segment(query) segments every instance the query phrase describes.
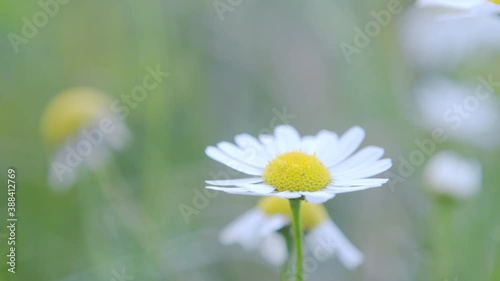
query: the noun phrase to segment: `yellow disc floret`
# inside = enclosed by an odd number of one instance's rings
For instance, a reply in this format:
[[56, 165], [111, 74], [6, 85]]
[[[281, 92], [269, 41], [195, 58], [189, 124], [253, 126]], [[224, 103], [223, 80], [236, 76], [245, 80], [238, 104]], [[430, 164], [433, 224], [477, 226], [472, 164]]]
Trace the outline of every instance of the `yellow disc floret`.
[[[320, 224], [325, 221], [328, 217], [327, 211], [325, 209], [322, 205], [317, 205], [303, 201], [301, 201], [301, 220], [304, 227], [304, 230], [309, 231], [313, 229]], [[291, 220], [292, 216], [289, 200], [281, 198], [275, 197], [263, 197], [258, 203], [257, 207], [269, 216], [277, 214], [281, 214], [287, 217]]]
[[492, 2], [496, 4], [500, 4], [500, 0], [489, 0]]
[[276, 190], [281, 192], [286, 191], [290, 191], [294, 192], [299, 191], [318, 191], [324, 189], [332, 181], [330, 173], [328, 169], [324, 165], [316, 156], [307, 154], [300, 152], [290, 152], [281, 155], [272, 160], [265, 169], [263, 177], [266, 184], [273, 186]]
[[45, 110], [42, 118], [41, 131], [43, 137], [49, 146], [54, 147], [60, 145], [69, 137], [81, 130], [84, 125], [100, 117], [108, 111], [111, 101], [107, 96], [96, 90], [89, 88], [74, 88], [65, 91], [55, 97], [49, 104]]

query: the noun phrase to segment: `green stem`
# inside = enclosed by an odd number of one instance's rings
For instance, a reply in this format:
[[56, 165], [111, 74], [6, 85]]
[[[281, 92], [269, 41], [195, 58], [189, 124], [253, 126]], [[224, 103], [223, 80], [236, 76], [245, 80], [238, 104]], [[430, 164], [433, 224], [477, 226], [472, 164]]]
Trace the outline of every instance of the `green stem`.
[[452, 274], [453, 254], [452, 255], [453, 229], [453, 220], [454, 202], [448, 198], [438, 198], [436, 209], [437, 207], [436, 236], [436, 243], [434, 246], [436, 250], [437, 263], [436, 264], [436, 279], [451, 278]]
[[292, 199], [290, 202], [290, 206], [292, 211], [293, 223], [293, 229], [295, 242], [296, 262], [296, 281], [303, 281], [303, 266], [302, 237], [302, 229], [300, 212], [300, 208], [301, 200]]
[[104, 169], [93, 170], [100, 187], [103, 196], [121, 219], [124, 224], [135, 237], [145, 251], [149, 252], [155, 249], [155, 245], [150, 238], [146, 237], [146, 233], [151, 230], [152, 222], [153, 222], [143, 209], [137, 204], [136, 200], [131, 193], [130, 188], [128, 184], [121, 174], [120, 170], [117, 165], [114, 158], [111, 155], [106, 168]]

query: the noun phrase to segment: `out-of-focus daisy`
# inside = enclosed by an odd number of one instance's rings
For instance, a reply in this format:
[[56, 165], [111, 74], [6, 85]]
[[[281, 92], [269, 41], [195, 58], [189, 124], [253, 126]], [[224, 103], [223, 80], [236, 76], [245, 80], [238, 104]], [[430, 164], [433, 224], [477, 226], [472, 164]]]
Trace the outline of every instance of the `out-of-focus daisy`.
[[213, 159], [243, 173], [254, 176], [250, 178], [209, 181], [207, 188], [234, 194], [262, 196], [274, 196], [291, 199], [303, 198], [307, 201], [315, 203], [321, 203], [333, 198], [335, 194], [356, 191], [380, 186], [389, 180], [384, 178], [368, 178], [385, 171], [390, 168], [392, 164], [390, 159], [380, 159], [384, 153], [384, 149], [370, 145], [354, 154], [365, 137], [364, 130], [359, 127], [353, 127], [339, 138], [336, 133], [324, 130], [319, 132], [316, 136], [309, 136], [301, 137], [295, 129], [288, 125], [277, 126], [273, 135], [260, 135], [259, 140], [247, 134], [242, 134], [235, 137], [236, 145], [228, 142], [221, 142], [215, 147], [210, 146], [206, 150], [206, 154]]
[[[272, 197], [264, 197], [258, 203], [256, 207], [248, 211], [229, 225], [221, 232], [220, 239], [221, 243], [229, 245], [232, 244], [240, 244], [244, 249], [249, 250], [259, 249], [259, 251], [264, 258], [273, 265], [281, 265], [285, 262], [287, 255], [287, 248], [284, 238], [277, 231], [291, 224], [291, 211], [288, 199]], [[335, 254], [348, 269], [354, 269], [362, 263], [363, 259], [362, 253], [355, 247], [351, 243], [344, 235], [329, 217], [325, 209], [322, 205], [317, 205], [306, 202], [301, 202], [301, 220], [303, 224], [306, 235], [305, 240], [311, 252], [322, 259]]]
[[499, 104], [496, 96], [492, 93], [488, 94], [485, 86], [480, 92], [476, 92], [476, 85], [460, 84], [441, 76], [434, 76], [422, 81], [416, 88], [416, 97], [417, 107], [419, 111], [416, 122], [432, 131], [437, 128], [441, 128], [445, 130], [447, 136], [456, 140], [486, 148], [492, 148], [500, 143], [500, 132], [499, 128], [500, 118]]
[[110, 149], [119, 150], [123, 148], [130, 137], [130, 133], [125, 123], [115, 114], [111, 110], [111, 100], [104, 94], [95, 89], [87, 88], [72, 88], [61, 93], [52, 99], [44, 111], [41, 123], [41, 133], [52, 154], [49, 166], [49, 173], [48, 178], [50, 186], [56, 189], [64, 189], [72, 186], [77, 177], [78, 170], [85, 166], [94, 169], [101, 167], [109, 156]]
[[[445, 17], [449, 17], [456, 14], [450, 13], [445, 9], [415, 6], [415, 7], [408, 9], [401, 19], [400, 30], [400, 37], [403, 50], [409, 60], [417, 66], [424, 69], [430, 69], [447, 70], [452, 69], [467, 60], [472, 58], [476, 61], [481, 60], [488, 61], [487, 59], [496, 53], [500, 48], [500, 17], [487, 16], [479, 17], [462, 17], [451, 20], [441, 20]], [[446, 2], [460, 3], [460, 1], [455, 1], [451, 0]], [[499, 9], [500, 5], [490, 3]]]
[[500, 0], [417, 0], [415, 4], [419, 7], [429, 8], [433, 8], [438, 10], [443, 13], [448, 15], [450, 19], [464, 17], [469, 17], [492, 16], [500, 14]]
[[424, 172], [424, 178], [429, 189], [436, 193], [458, 199], [466, 199], [474, 196], [480, 191], [482, 178], [481, 165], [477, 160], [469, 159], [465, 159], [459, 155], [451, 151], [442, 151], [432, 157], [426, 166]]

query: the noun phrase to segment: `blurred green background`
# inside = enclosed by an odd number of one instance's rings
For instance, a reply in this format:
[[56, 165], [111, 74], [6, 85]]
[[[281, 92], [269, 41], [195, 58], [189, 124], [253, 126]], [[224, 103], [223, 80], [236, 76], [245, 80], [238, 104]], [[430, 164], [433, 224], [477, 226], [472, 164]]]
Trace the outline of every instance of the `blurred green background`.
[[[355, 28], [373, 19], [369, 11], [385, 9], [388, 1], [326, 1], [243, 1], [220, 18], [212, 1], [149, 0], [73, 1], [67, 3], [15, 53], [9, 41], [9, 32], [20, 34], [24, 17], [30, 19], [41, 9], [37, 1], [0, 1], [0, 118], [1, 122], [0, 159], [2, 190], [6, 190], [7, 167], [17, 169], [17, 242], [17, 274], [6, 272], [6, 191], [0, 192], [0, 280], [78, 281], [83, 280], [279, 280], [279, 271], [262, 261], [257, 253], [248, 253], [236, 246], [228, 247], [219, 245], [216, 232], [254, 205], [257, 198], [219, 194], [186, 223], [179, 208], [182, 203], [192, 207], [195, 192], [203, 192], [204, 182], [210, 175], [227, 169], [204, 156], [205, 147], [245, 132], [255, 135], [276, 125], [276, 112], [286, 112], [292, 116], [288, 121], [304, 134], [313, 134], [324, 128], [342, 133], [355, 124], [366, 129], [367, 138], [363, 145], [371, 144], [384, 147], [394, 162], [392, 172], [396, 173], [399, 156], [407, 157], [416, 147], [413, 140], [428, 138], [430, 133], [414, 126], [407, 114], [412, 105], [406, 102], [418, 73], [407, 65], [399, 47], [397, 35], [399, 22], [395, 20], [348, 62], [339, 47], [340, 42], [352, 42]], [[309, 280], [366, 280], [370, 281], [441, 280], [500, 280], [500, 198], [499, 149], [485, 151], [447, 141], [438, 149], [451, 148], [481, 159], [484, 174], [483, 189], [477, 198], [457, 207], [449, 235], [444, 238], [435, 234], [440, 227], [434, 198], [424, 192], [421, 176], [422, 166], [417, 167], [415, 173], [401, 182], [365, 192], [341, 195], [325, 204], [331, 216], [351, 240], [366, 255], [366, 262], [358, 269], [350, 273], [335, 259], [329, 259], [310, 274]], [[134, 109], [126, 120], [134, 137], [125, 149], [115, 155], [100, 177], [89, 171], [81, 173], [76, 185], [67, 192], [55, 192], [46, 183], [50, 153], [39, 135], [40, 116], [51, 98], [66, 88], [77, 86], [92, 86], [118, 98], [142, 82], [148, 65], [171, 74]], [[121, 216], [100, 188], [104, 178], [115, 189], [131, 198], [133, 204], [127, 210], [141, 209], [139, 217]], [[459, 77], [476, 77], [478, 73], [498, 73], [498, 57], [481, 65], [464, 65], [452, 75]], [[452, 266], [448, 277], [435, 274], [435, 265], [444, 259]], [[444, 254], [435, 248], [444, 243], [451, 246]], [[131, 232], [129, 224], [135, 224], [140, 231]], [[412, 4], [408, 1], [402, 1], [403, 8]]]

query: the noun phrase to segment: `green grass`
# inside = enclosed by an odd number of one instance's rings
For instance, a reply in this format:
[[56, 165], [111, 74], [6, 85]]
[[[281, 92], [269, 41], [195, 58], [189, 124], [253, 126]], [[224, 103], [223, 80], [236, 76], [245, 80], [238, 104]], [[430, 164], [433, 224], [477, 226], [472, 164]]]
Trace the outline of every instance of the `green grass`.
[[[187, 224], [179, 211], [179, 204], [193, 205], [194, 190], [203, 191], [204, 180], [225, 168], [204, 156], [205, 147], [243, 132], [254, 134], [273, 127], [274, 110], [286, 110], [295, 117], [290, 121], [303, 133], [312, 134], [322, 129], [344, 132], [350, 126], [359, 125], [367, 130], [365, 144], [381, 145], [397, 166], [399, 154], [407, 157], [415, 148], [414, 139], [428, 137], [428, 133], [415, 126], [408, 117], [407, 101], [418, 73], [405, 64], [400, 53], [396, 35], [399, 22], [395, 21], [348, 65], [337, 45], [342, 41], [352, 41], [353, 24], [361, 26], [370, 18], [370, 11], [386, 8], [385, 1], [348, 2], [314, 1], [310, 4], [298, 1], [244, 1], [220, 22], [211, 1], [73, 1], [66, 5], [15, 54], [8, 40], [8, 32], [20, 32], [23, 17], [30, 18], [41, 9], [36, 2], [0, 2], [0, 121], [0, 180], [5, 183], [7, 167], [17, 168], [18, 184], [17, 274], [7, 273], [5, 239], [0, 240], [0, 280], [82, 281], [87, 280], [110, 280], [123, 269], [140, 280], [278, 280], [280, 271], [266, 264], [254, 253], [247, 253], [239, 248], [219, 245], [216, 235], [221, 228], [255, 204], [256, 198], [219, 194]], [[404, 280], [500, 280], [500, 246], [498, 214], [500, 197], [499, 150], [485, 151], [446, 141], [439, 149], [452, 148], [481, 159], [484, 170], [484, 186], [479, 197], [456, 208], [448, 235], [440, 237], [436, 233], [435, 201], [424, 190], [419, 166], [413, 175], [393, 189], [386, 187], [360, 193], [340, 195], [326, 204], [330, 214], [347, 235], [366, 255], [365, 265], [354, 272], [348, 272], [334, 258], [322, 263], [309, 280]], [[128, 226], [134, 218], [123, 216], [101, 192], [102, 179], [89, 171], [82, 173], [77, 184], [68, 192], [56, 193], [47, 186], [48, 152], [39, 135], [40, 116], [51, 98], [68, 87], [87, 86], [97, 87], [116, 99], [142, 83], [146, 66], [157, 66], [171, 74], [125, 119], [135, 136], [126, 149], [114, 156], [117, 167], [108, 167], [103, 172], [114, 188], [132, 198], [132, 203], [143, 211], [137, 219], [143, 228], [137, 234]], [[451, 75], [462, 79], [474, 79], [478, 73], [498, 73], [498, 58], [478, 65], [464, 65]], [[452, 267], [447, 276], [435, 276], [435, 264], [444, 259]], [[6, 206], [0, 203], [0, 233], [5, 233]], [[451, 251], [443, 254], [435, 248], [444, 242]], [[2, 190], [0, 200], [5, 202], [5, 194]]]

